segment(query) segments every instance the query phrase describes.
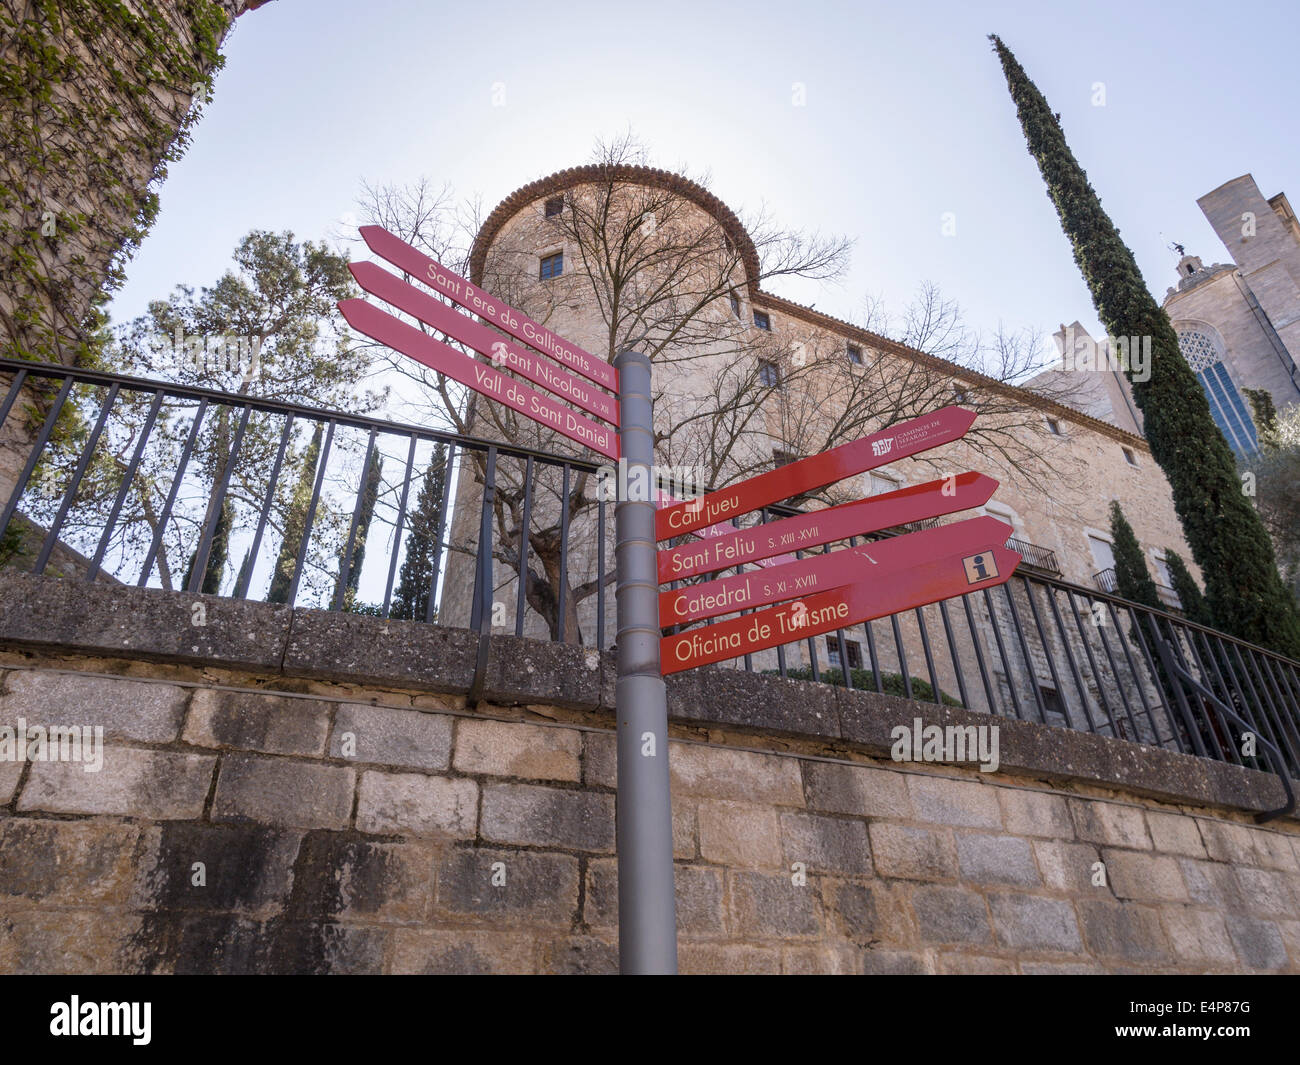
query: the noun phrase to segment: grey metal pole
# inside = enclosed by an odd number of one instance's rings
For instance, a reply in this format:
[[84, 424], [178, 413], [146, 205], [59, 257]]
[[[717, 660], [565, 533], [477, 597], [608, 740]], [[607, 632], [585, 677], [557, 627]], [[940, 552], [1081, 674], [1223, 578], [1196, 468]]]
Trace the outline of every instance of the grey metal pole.
[[617, 838], [620, 971], [625, 974], [676, 974], [677, 961], [672, 826], [668, 758], [666, 688], [660, 669], [660, 631], [652, 468], [654, 461], [650, 359], [641, 352], [623, 351], [614, 360], [619, 371], [620, 451], [627, 475], [618, 477], [620, 489], [615, 507], [616, 539], [617, 666], [616, 703], [617, 745]]

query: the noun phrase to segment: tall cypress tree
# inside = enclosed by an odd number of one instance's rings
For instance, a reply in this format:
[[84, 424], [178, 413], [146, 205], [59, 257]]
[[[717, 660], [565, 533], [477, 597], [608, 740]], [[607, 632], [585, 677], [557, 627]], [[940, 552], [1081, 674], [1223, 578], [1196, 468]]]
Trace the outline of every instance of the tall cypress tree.
[[1141, 547], [1118, 502], [1112, 500], [1110, 508], [1110, 524], [1113, 546], [1117, 591], [1122, 598], [1154, 608], [1163, 609], [1156, 585], [1147, 567]]
[[1137, 380], [1128, 372], [1152, 454], [1167, 475], [1184, 533], [1205, 578], [1207, 604], [1218, 627], [1240, 637], [1300, 658], [1300, 616], [1278, 573], [1269, 536], [1239, 483], [1232, 451], [1211, 417], [1207, 400], [1193, 372], [1182, 357], [1169, 319], [1147, 290], [1130, 249], [1126, 247], [1068, 147], [1061, 128], [1046, 101], [999, 38], [990, 36], [1003, 68], [1031, 154], [1037, 162], [1102, 322], [1111, 336], [1151, 337], [1152, 363], [1149, 381]]
[[442, 498], [446, 475], [447, 456], [445, 446], [438, 443], [418, 493], [416, 505], [409, 518], [409, 533], [398, 586], [391, 609], [391, 617], [424, 621], [428, 611], [430, 591], [439, 555], [439, 530], [442, 514]]
[[361, 508], [358, 518], [351, 559], [348, 571], [348, 578], [344, 595], [345, 609], [351, 609], [357, 592], [365, 553], [366, 541], [382, 482], [382, 457], [376, 448], [367, 469], [365, 481], [362, 491]]
[[305, 530], [307, 514], [314, 485], [317, 465], [321, 449], [323, 425], [317, 422], [310, 443], [304, 455], [286, 521], [284, 536], [281, 543], [267, 598], [268, 603], [286, 604]]
[[1181, 603], [1184, 615], [1188, 620], [1209, 626], [1210, 620], [1201, 590], [1180, 556], [1173, 550], [1165, 549], [1165, 558], [1173, 588]]

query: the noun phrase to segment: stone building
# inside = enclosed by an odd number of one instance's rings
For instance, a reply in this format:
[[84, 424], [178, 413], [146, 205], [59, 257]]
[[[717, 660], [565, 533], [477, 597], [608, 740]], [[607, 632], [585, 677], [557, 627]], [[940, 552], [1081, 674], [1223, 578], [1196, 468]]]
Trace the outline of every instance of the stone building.
[[1295, 359], [1300, 350], [1300, 226], [1284, 192], [1265, 200], [1252, 176], [1247, 174], [1227, 182], [1196, 201], [1229, 253], [1230, 262], [1205, 265], [1199, 256], [1183, 253], [1177, 265], [1178, 283], [1169, 288], [1162, 303], [1179, 337], [1180, 347], [1205, 389], [1214, 418], [1235, 452], [1243, 456], [1257, 450], [1258, 443], [1249, 405], [1242, 394], [1244, 389], [1267, 390], [1279, 411], [1300, 400], [1300, 384]]
[[[598, 166], [566, 170], [527, 185], [502, 201], [478, 233], [471, 262], [472, 279], [595, 354], [613, 358], [608, 301], [598, 297], [565, 214], [617, 184], [615, 200], [673, 202], [678, 220], [719, 233], [722, 246], [735, 252], [729, 287], [703, 315], [728, 324], [678, 363], [671, 342], [655, 358], [659, 460], [669, 466], [713, 457], [695, 441], [678, 439], [679, 428], [701, 418], [700, 396], [718, 396], [718, 375], [748, 363], [753, 385], [770, 388], [759, 417], [752, 418], [726, 460], [705, 470], [715, 486], [867, 434], [908, 416], [958, 402], [975, 408], [986, 431], [923, 457], [887, 465], [842, 485], [815, 506], [892, 490], [967, 469], [984, 472], [1001, 481], [994, 499], [981, 510], [1010, 524], [1026, 572], [1055, 577], [1092, 589], [1113, 590], [1108, 508], [1114, 498], [1124, 507], [1163, 584], [1169, 585], [1159, 559], [1167, 548], [1189, 558], [1164, 474], [1151, 457], [1125, 385], [1097, 377], [1091, 406], [1086, 394], [1074, 404], [998, 381], [779, 296], [764, 287], [756, 246], [733, 211], [702, 187], [679, 176], [639, 167], [622, 167], [614, 180]], [[566, 640], [595, 644], [595, 596], [573, 597], [573, 588], [597, 583], [594, 518], [590, 508], [574, 510], [569, 535], [570, 597]], [[932, 606], [891, 633], [891, 621], [876, 622], [883, 666], [895, 669], [902, 654], [916, 673], [927, 656], [918, 628], [939, 634], [945, 627]], [[453, 552], [443, 589], [443, 619], [466, 625], [475, 566], [470, 554]], [[481, 478], [461, 476], [452, 541], [476, 543], [480, 520]], [[565, 443], [526, 424], [506, 423], [493, 403], [479, 434], [557, 450]], [[1009, 646], [1002, 658], [989, 646], [989, 659], [1035, 679], [1050, 702], [1054, 683], [1045, 666], [1027, 670], [1021, 649]], [[518, 591], [514, 567], [497, 563], [493, 596], [513, 620]], [[806, 665], [810, 653], [819, 654], [819, 668], [839, 664], [839, 647], [831, 640], [788, 651], [787, 666]], [[852, 666], [865, 659], [864, 633], [856, 633], [845, 650]], [[546, 623], [530, 609], [523, 634], [547, 636]], [[605, 647], [613, 639], [613, 594], [605, 611]], [[754, 659], [754, 668], [773, 668], [777, 658], [771, 651]], [[595, 483], [580, 489], [570, 488], [590, 503]], [[939, 667], [940, 682], [947, 692], [954, 679]], [[612, 544], [612, 508], [608, 507], [606, 544]], [[1027, 618], [1032, 608], [1022, 600], [1018, 609]]]

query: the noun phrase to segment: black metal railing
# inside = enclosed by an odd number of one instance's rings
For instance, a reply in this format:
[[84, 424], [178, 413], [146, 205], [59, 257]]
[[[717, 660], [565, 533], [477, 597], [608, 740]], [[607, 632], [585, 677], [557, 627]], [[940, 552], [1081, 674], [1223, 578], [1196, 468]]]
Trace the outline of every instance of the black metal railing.
[[[421, 427], [301, 405], [107, 373], [0, 359], [0, 427], [23, 442], [0, 511], [0, 561], [39, 574], [52, 568], [88, 581], [106, 576], [124, 583], [420, 620], [524, 632], [530, 611], [543, 619], [551, 638], [605, 644], [609, 580], [603, 580], [608, 503], [586, 489], [600, 469], [591, 462]], [[585, 517], [593, 547], [583, 582], [569, 559], [578, 511]], [[577, 601], [593, 606], [589, 634], [574, 633]], [[517, 593], [505, 601], [493, 557], [516, 578]]]
[[1054, 551], [1015, 537], [1010, 537], [1006, 542], [1006, 547], [1019, 553], [1022, 557], [1022, 567], [1035, 570], [1041, 573], [1053, 576], [1060, 576], [1061, 572]]
[[[123, 582], [467, 627], [480, 632], [479, 667], [486, 664], [486, 635], [494, 630], [604, 648], [612, 642], [612, 505], [600, 485], [601, 467], [578, 459], [384, 420], [104, 373], [0, 360], [0, 439], [10, 443], [0, 462], [0, 562], [33, 571]], [[1092, 732], [1235, 764], [1300, 774], [1300, 663], [1174, 615], [1119, 599], [1104, 582], [1113, 569], [1095, 575], [1102, 590], [1085, 588], [1025, 566], [1009, 583], [746, 657], [732, 666], [957, 705], [1002, 716]], [[775, 506], [747, 520], [768, 521], [798, 512]]]

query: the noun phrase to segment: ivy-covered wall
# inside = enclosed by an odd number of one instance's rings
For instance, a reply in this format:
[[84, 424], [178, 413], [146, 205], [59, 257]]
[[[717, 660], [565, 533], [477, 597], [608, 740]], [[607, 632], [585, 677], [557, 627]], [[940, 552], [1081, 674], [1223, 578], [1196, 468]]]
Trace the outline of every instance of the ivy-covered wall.
[[4, 356], [81, 366], [97, 362], [104, 329], [104, 303], [122, 280], [124, 264], [140, 243], [159, 210], [157, 188], [169, 163], [182, 155], [222, 59], [219, 49], [236, 16], [259, 3], [246, 0], [0, 0], [0, 287], [0, 351]]

